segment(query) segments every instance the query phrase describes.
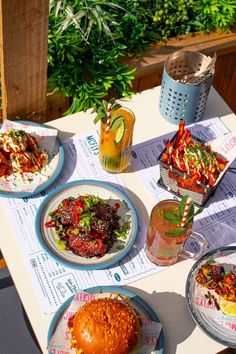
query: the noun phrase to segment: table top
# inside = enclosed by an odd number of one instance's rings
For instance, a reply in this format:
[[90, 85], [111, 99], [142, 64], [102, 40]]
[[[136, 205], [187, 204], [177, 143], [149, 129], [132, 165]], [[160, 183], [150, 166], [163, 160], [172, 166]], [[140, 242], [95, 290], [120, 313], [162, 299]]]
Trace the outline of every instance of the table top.
[[[224, 349], [222, 345], [214, 341], [201, 331], [194, 323], [187, 309], [185, 298], [185, 282], [190, 269], [194, 262], [189, 259], [176, 264], [157, 273], [135, 282], [125, 287], [140, 296], [150, 304], [156, 312], [163, 326], [165, 339], [165, 354], [183, 354], [216, 353]], [[6, 220], [1, 227], [0, 248], [5, 258], [22, 302], [43, 352], [46, 353], [47, 334], [52, 315], [45, 315], [40, 307], [35, 289], [25, 265], [22, 255], [18, 247], [14, 233], [11, 229], [9, 224]], [[133, 110], [136, 116], [133, 145], [169, 132], [177, 130], [177, 126], [168, 122], [162, 118], [159, 112], [158, 105], [160, 87], [144, 91], [133, 96], [131, 100], [120, 100], [123, 105]], [[57, 119], [46, 124], [59, 129], [59, 135], [63, 140], [77, 133], [83, 133], [96, 130], [93, 122], [94, 114], [88, 111]], [[219, 117], [230, 130], [236, 130], [236, 117], [213, 87], [211, 88], [205, 112], [204, 119]], [[127, 187], [132, 190], [134, 197], [134, 202], [139, 209], [140, 199], [149, 214], [155, 203], [135, 174], [129, 171], [129, 173], [122, 173], [122, 177]], [[0, 212], [3, 216], [5, 212], [0, 202]], [[7, 219], [2, 217], [2, 221]]]

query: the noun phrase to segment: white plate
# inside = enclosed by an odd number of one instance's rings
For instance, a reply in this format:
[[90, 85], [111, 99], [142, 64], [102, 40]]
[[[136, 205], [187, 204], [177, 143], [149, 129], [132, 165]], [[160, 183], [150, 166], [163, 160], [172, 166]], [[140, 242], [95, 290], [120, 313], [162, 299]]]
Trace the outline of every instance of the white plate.
[[[112, 297], [115, 295], [119, 294], [120, 299], [125, 298], [125, 299], [129, 298], [128, 302], [143, 318], [148, 319], [160, 323], [159, 318], [149, 304], [147, 303], [140, 297], [131, 291], [113, 286], [101, 286], [97, 287], [93, 287], [85, 290], [85, 292], [93, 294], [98, 298], [108, 297]], [[49, 343], [53, 335], [65, 312], [70, 305], [74, 297], [72, 296], [64, 302], [54, 315], [49, 328], [48, 333], [48, 343]], [[163, 329], [161, 329], [160, 335], [156, 344], [155, 353], [162, 354], [164, 353], [164, 336]]]
[[[53, 258], [67, 266], [77, 269], [89, 270], [94, 269], [103, 269], [109, 267], [119, 261], [128, 253], [136, 239], [138, 231], [138, 223], [136, 211], [130, 199], [122, 192], [117, 188], [108, 183], [91, 180], [81, 180], [68, 183], [56, 189], [52, 192], [44, 199], [39, 208], [36, 216], [35, 231], [41, 245]], [[49, 218], [48, 214], [53, 210], [56, 210], [60, 202], [64, 199], [70, 196], [75, 197], [87, 194], [94, 195], [104, 199], [110, 199], [111, 204], [119, 202], [120, 206], [117, 213], [121, 217], [120, 221], [121, 225], [125, 220], [130, 221], [131, 226], [125, 242], [124, 248], [121, 250], [116, 249], [119, 241], [115, 242], [112, 248], [103, 257], [99, 258], [94, 257], [90, 258], [81, 257], [68, 250], [60, 250], [55, 241], [54, 232], [54, 228], [46, 228], [44, 225]]]
[[[8, 177], [6, 181], [2, 179], [0, 181], [0, 196], [10, 198], [21, 198], [28, 197], [32, 196], [41, 192], [50, 186], [57, 178], [61, 172], [63, 168], [64, 162], [64, 148], [62, 143], [58, 137], [56, 137], [55, 144], [53, 150], [49, 155], [49, 159], [48, 164], [44, 167], [40, 173], [27, 173], [28, 177], [32, 178], [32, 181], [25, 181], [19, 178], [19, 174], [13, 173]], [[22, 130], [26, 126], [34, 126], [38, 127], [49, 128], [38, 123], [29, 121], [19, 121], [18, 124], [22, 124]], [[33, 191], [32, 188], [33, 185], [38, 185]]]
[[220, 309], [219, 311], [212, 300], [211, 305], [205, 295], [207, 294], [208, 290], [197, 283], [196, 279], [196, 275], [203, 264], [210, 260], [214, 260], [217, 264], [223, 264], [228, 267], [232, 271], [236, 266], [236, 246], [229, 246], [227, 247], [222, 247], [211, 251], [202, 256], [192, 267], [189, 273], [186, 284], [186, 297], [189, 310], [194, 320], [205, 333], [213, 339], [230, 348], [236, 348], [236, 317], [226, 316]]

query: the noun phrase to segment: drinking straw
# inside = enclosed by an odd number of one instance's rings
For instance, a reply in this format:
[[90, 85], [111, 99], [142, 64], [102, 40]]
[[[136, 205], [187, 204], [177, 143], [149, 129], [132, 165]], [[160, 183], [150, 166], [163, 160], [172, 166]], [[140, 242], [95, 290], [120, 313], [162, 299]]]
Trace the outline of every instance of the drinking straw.
[[186, 224], [187, 217], [189, 210], [192, 199], [189, 196], [186, 201], [185, 207], [181, 223], [180, 227], [185, 227], [185, 222]]
[[109, 102], [107, 108], [106, 124], [105, 130], [106, 134], [108, 134], [110, 130], [110, 126], [111, 112], [111, 105]]

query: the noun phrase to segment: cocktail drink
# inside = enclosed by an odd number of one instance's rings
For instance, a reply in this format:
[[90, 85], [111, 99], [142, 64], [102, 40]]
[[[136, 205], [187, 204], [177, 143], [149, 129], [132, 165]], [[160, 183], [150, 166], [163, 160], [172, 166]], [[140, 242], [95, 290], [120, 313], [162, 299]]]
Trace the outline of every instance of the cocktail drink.
[[179, 202], [174, 200], [164, 200], [156, 205], [153, 209], [151, 213], [147, 236], [146, 251], [148, 256], [154, 263], [158, 263], [160, 265], [169, 265], [175, 263], [182, 245], [188, 236], [192, 232], [189, 227], [184, 234], [179, 236], [169, 236], [170, 231], [177, 227], [178, 225], [172, 223], [164, 218], [165, 214], [178, 214], [178, 206]]
[[167, 266], [175, 263], [180, 256], [187, 258], [194, 258], [195, 254], [189, 252], [183, 249], [186, 239], [190, 237], [193, 238], [194, 242], [197, 242], [200, 249], [198, 256], [204, 252], [207, 246], [206, 240], [200, 234], [192, 233], [192, 225], [194, 213], [194, 206], [191, 207], [192, 210], [189, 209], [188, 216], [186, 216], [186, 223], [183, 228], [182, 222], [184, 206], [179, 208], [180, 202], [173, 200], [165, 200], [158, 203], [153, 209], [151, 213], [150, 220], [148, 228], [146, 246], [145, 250], [148, 257], [151, 261], [159, 265]]
[[[120, 119], [116, 127], [111, 127], [108, 131], [107, 127], [107, 123], [103, 123], [101, 120], [100, 140], [99, 145], [99, 160], [103, 168], [109, 172], [113, 172], [120, 173], [126, 169], [130, 162], [131, 153], [132, 145], [133, 129], [135, 121], [135, 117], [133, 112], [126, 108], [122, 107], [114, 111], [113, 117], [119, 117], [116, 121]], [[116, 123], [114, 120], [114, 125]]]

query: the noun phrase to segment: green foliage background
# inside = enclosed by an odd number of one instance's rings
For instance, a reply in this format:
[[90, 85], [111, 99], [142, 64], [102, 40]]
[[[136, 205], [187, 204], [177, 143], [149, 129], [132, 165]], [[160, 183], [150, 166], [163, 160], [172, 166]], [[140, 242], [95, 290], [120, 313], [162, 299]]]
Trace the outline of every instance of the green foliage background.
[[94, 0], [50, 0], [51, 11], [49, 16], [48, 63], [49, 89], [62, 92], [66, 96], [72, 97], [72, 104], [66, 115], [79, 111], [85, 111], [89, 108], [100, 105], [102, 98], [106, 97], [110, 92], [119, 97], [129, 97], [132, 93], [131, 84], [136, 72], [121, 62], [121, 58], [126, 55], [134, 55], [145, 50], [150, 43], [164, 41], [173, 36], [200, 31], [208, 32], [214, 30], [220, 30], [229, 31], [235, 22], [236, 16], [236, 4], [235, 0], [143, 0], [112, 0], [114, 2]]

